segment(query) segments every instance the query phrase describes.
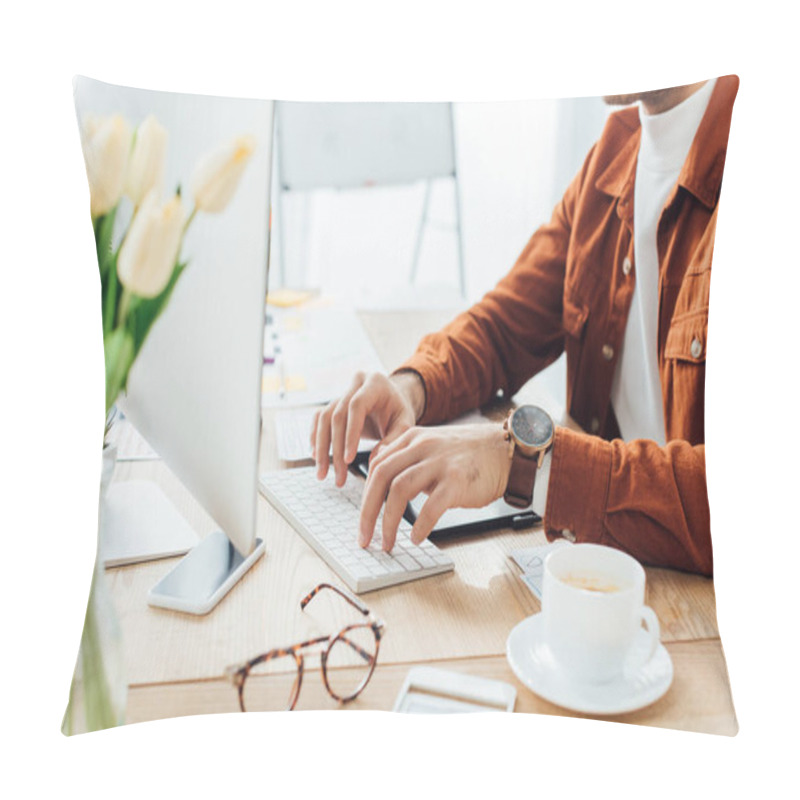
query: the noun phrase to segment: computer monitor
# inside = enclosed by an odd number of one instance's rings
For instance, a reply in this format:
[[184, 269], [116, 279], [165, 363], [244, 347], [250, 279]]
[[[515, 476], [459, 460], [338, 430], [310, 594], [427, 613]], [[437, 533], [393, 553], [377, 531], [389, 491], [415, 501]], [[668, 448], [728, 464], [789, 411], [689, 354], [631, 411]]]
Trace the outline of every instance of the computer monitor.
[[[177, 94], [122, 88], [79, 77], [74, 83], [78, 115], [122, 113], [134, 128], [152, 113], [167, 131], [168, 139], [164, 186], [169, 195], [180, 185], [186, 208], [192, 209], [191, 176], [201, 158], [220, 145], [244, 134], [254, 136], [257, 144], [232, 198], [221, 213], [198, 212], [188, 230], [180, 254], [188, 263], [163, 314], [154, 325], [130, 373], [126, 392], [119, 403], [124, 413], [225, 534], [243, 559], [253, 553], [255, 539], [264, 329], [269, 247], [270, 178], [272, 158], [273, 102]], [[232, 551], [223, 556], [231, 561], [237, 560]]]

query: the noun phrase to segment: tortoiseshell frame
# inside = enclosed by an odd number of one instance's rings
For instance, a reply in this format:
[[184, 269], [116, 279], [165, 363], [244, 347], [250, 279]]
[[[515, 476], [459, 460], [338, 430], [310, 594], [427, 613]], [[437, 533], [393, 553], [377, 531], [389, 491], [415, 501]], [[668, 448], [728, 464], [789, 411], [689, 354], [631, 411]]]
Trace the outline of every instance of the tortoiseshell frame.
[[[297, 676], [290, 696], [290, 700], [287, 711], [295, 708], [302, 684], [304, 669], [304, 663], [301, 651], [309, 646], [328, 643], [321, 654], [321, 670], [324, 684], [330, 696], [341, 703], [350, 702], [362, 692], [371, 678], [377, 661], [381, 639], [385, 626], [383, 622], [372, 617], [368, 608], [355, 597], [332, 584], [321, 583], [310, 592], [299, 604], [302, 612], [320, 590], [327, 588], [334, 591], [346, 600], [363, 615], [369, 618], [367, 622], [347, 626], [334, 635], [314, 638], [288, 647], [273, 649], [256, 657], [241, 665], [234, 665], [226, 668], [225, 673], [237, 689], [241, 712], [246, 711], [244, 703], [244, 686], [251, 671], [254, 667], [271, 659], [289, 656], [293, 657], [297, 666]], [[327, 674], [327, 657], [334, 644], [340, 640], [348, 645], [369, 663], [369, 671], [353, 693], [345, 697], [338, 696], [330, 687]], [[372, 656], [345, 636], [349, 631], [362, 628], [370, 628], [375, 638], [375, 652]]]

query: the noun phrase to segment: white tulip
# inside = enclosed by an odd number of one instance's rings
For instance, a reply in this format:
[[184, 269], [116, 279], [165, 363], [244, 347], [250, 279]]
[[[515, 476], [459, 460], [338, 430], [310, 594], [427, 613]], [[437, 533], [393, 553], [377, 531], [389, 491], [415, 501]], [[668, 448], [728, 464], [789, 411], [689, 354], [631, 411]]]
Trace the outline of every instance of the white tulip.
[[109, 117], [91, 117], [86, 120], [84, 127], [83, 148], [91, 199], [91, 213], [94, 218], [100, 216], [111, 210], [117, 203], [122, 194], [131, 142], [131, 131], [129, 123], [120, 114]]
[[118, 276], [124, 287], [134, 294], [147, 298], [155, 297], [165, 288], [172, 274], [179, 252], [185, 216], [180, 196], [176, 195], [164, 205], [160, 205], [155, 191], [150, 191], [134, 216], [120, 249], [117, 264]]
[[192, 177], [191, 186], [196, 208], [206, 212], [216, 213], [222, 211], [227, 205], [234, 193], [245, 168], [256, 147], [256, 139], [252, 136], [241, 136], [205, 156], [198, 164]]
[[168, 134], [165, 129], [151, 113], [138, 127], [130, 159], [128, 164], [125, 191], [135, 206], [139, 206], [151, 189], [161, 190], [164, 172]]

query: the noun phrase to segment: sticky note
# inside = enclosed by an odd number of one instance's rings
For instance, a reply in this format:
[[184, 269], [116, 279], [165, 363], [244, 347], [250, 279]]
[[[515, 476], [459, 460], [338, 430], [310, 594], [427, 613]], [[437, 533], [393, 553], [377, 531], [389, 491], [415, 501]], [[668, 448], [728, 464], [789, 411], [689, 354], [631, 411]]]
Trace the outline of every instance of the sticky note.
[[268, 304], [276, 307], [285, 308], [300, 305], [312, 297], [312, 293], [308, 291], [303, 291], [283, 288], [272, 291], [268, 293], [267, 300]]
[[304, 375], [294, 374], [286, 376], [285, 385], [285, 389], [287, 392], [302, 391], [306, 390], [307, 384]]
[[280, 375], [264, 375], [262, 379], [262, 393], [265, 394], [278, 393], [280, 390]]

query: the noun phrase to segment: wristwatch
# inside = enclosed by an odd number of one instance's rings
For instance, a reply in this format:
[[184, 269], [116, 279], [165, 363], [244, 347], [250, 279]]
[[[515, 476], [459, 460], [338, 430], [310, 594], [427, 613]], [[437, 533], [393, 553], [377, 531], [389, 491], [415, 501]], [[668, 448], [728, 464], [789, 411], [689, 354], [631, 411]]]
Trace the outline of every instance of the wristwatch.
[[555, 431], [555, 426], [549, 414], [539, 407], [531, 405], [523, 405], [510, 413], [504, 424], [504, 431], [509, 444], [509, 452], [512, 462], [504, 498], [505, 502], [515, 507], [522, 508], [529, 506], [532, 501], [537, 470], [541, 466], [545, 455], [552, 447]]

